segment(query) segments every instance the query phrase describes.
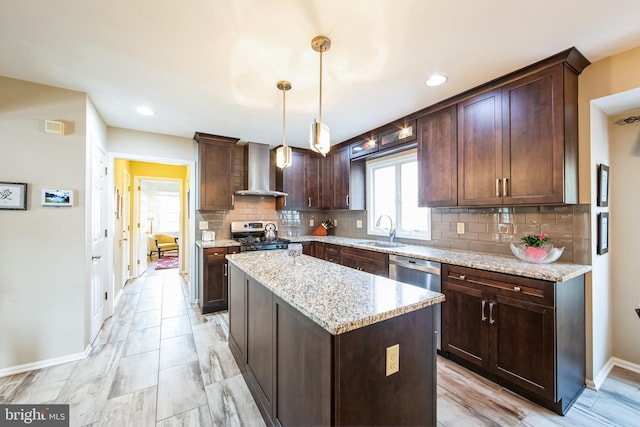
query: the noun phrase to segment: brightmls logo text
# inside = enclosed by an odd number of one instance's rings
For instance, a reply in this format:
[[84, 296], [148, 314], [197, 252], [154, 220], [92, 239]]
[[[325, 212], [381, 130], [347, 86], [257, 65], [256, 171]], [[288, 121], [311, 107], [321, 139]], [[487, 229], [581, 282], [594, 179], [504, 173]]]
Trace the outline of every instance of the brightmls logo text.
[[69, 427], [69, 405], [0, 405], [0, 426], [18, 426], [65, 427]]

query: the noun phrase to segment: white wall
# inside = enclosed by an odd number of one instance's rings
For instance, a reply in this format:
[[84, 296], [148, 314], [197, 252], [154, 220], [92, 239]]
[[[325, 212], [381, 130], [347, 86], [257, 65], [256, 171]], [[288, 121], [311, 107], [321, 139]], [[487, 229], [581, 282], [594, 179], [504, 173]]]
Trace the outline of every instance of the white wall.
[[[590, 169], [595, 172], [591, 174], [591, 230], [592, 240], [591, 255], [593, 271], [591, 284], [587, 288], [587, 293], [590, 293], [590, 311], [593, 315], [591, 319], [592, 366], [603, 367], [613, 355], [613, 325], [611, 321], [612, 304], [611, 259], [611, 253], [597, 255], [597, 220], [599, 212], [609, 212], [609, 207], [596, 207], [597, 193], [597, 169], [599, 164], [610, 165], [609, 154], [608, 117], [592, 102], [591, 107], [591, 164]], [[603, 379], [591, 377], [598, 383]], [[596, 377], [600, 370], [593, 372]]]
[[193, 139], [152, 133], [136, 131], [126, 129], [109, 127], [108, 130], [108, 150], [120, 157], [139, 160], [152, 161], [150, 162], [185, 164], [188, 162], [195, 161], [193, 149]]
[[[83, 262], [85, 251], [85, 217], [86, 197], [85, 184], [86, 96], [81, 93], [0, 77], [0, 181], [28, 183], [28, 211], [0, 210], [0, 370], [20, 365], [82, 353], [85, 348], [85, 272]], [[41, 190], [46, 188], [74, 189], [74, 206], [69, 208], [40, 207]], [[44, 134], [44, 119], [65, 121], [71, 133], [63, 136]]]
[[[640, 133], [640, 123], [625, 125], [610, 124], [610, 170], [611, 174], [610, 187], [610, 217], [611, 231], [610, 235], [611, 275], [613, 294], [612, 302], [615, 309], [612, 314], [613, 324], [613, 353], [615, 357], [640, 366], [640, 320], [634, 310], [640, 306], [640, 265], [637, 248], [640, 241], [640, 192], [637, 187], [640, 182]], [[640, 115], [640, 110], [613, 117], [611, 122], [634, 115]]]

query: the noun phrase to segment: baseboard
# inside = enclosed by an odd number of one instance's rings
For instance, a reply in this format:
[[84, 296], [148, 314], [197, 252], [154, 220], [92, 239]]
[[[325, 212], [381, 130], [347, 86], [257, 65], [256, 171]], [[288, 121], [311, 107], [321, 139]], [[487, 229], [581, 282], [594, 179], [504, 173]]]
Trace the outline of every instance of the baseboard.
[[616, 366], [636, 373], [640, 373], [640, 365], [620, 359], [615, 357], [611, 357], [604, 366], [598, 373], [594, 378], [594, 380], [586, 380], [586, 386], [591, 389], [597, 391], [602, 385], [608, 376], [612, 369]]
[[25, 364], [13, 366], [8, 368], [0, 369], [0, 378], [25, 372], [33, 370], [41, 369], [53, 366], [71, 362], [83, 359], [87, 357], [92, 347], [88, 346], [83, 353], [77, 353], [60, 357], [42, 360]]
[[613, 360], [613, 364], [618, 367], [640, 374], [640, 365], [630, 362], [614, 357]]

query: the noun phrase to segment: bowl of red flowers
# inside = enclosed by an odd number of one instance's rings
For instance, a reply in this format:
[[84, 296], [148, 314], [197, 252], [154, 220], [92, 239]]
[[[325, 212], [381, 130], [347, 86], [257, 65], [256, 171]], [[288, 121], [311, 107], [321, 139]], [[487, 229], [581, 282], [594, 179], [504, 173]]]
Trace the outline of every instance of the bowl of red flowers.
[[519, 259], [526, 262], [542, 264], [551, 263], [557, 260], [562, 254], [565, 248], [555, 248], [552, 243], [550, 237], [546, 234], [526, 235], [520, 239], [520, 244], [516, 245], [512, 242], [510, 246], [512, 253]]

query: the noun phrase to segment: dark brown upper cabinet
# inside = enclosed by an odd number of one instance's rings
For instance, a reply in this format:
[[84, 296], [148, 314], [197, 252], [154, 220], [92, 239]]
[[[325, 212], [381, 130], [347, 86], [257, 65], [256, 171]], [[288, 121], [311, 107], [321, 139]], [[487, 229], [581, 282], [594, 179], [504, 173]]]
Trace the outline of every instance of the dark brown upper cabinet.
[[457, 113], [457, 107], [454, 105], [444, 109], [419, 118], [417, 123], [418, 143], [417, 147], [419, 190], [419, 206], [455, 206], [457, 202]]
[[321, 205], [320, 192], [320, 156], [316, 153], [308, 150], [292, 148], [292, 165], [283, 170], [278, 168], [276, 170], [276, 189], [287, 193], [287, 196], [278, 197], [276, 201], [276, 210], [315, 210], [320, 209]]
[[196, 132], [193, 139], [198, 143], [198, 170], [199, 190], [197, 200], [198, 210], [233, 210], [234, 196], [233, 179], [235, 156], [235, 145], [239, 139]]
[[[418, 119], [419, 179], [419, 201], [422, 206], [489, 206], [512, 205], [569, 204], [577, 203], [578, 163], [577, 116], [578, 76], [589, 63], [574, 47], [544, 60], [425, 109]], [[456, 158], [456, 176], [451, 172]], [[456, 141], [455, 155], [453, 148], [453, 137]]]

